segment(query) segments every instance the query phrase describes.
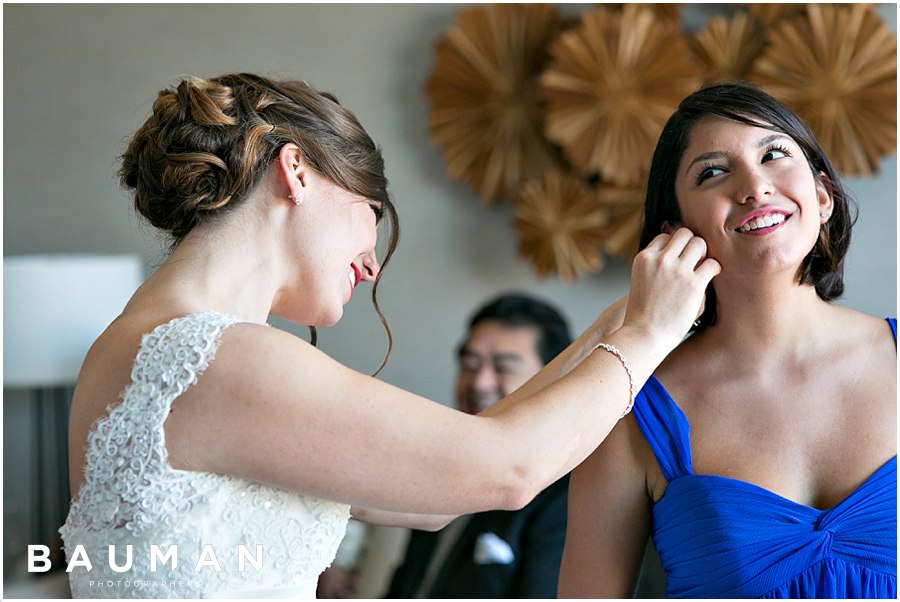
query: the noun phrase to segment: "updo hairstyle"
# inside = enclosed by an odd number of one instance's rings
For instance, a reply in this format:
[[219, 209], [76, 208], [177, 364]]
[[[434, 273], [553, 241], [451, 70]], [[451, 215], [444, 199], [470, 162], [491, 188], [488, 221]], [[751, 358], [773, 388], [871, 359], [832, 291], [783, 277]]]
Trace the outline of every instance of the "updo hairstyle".
[[171, 234], [176, 244], [196, 226], [234, 208], [254, 189], [284, 144], [293, 143], [300, 148], [308, 164], [344, 189], [382, 204], [385, 212], [395, 219], [395, 212], [389, 198], [381, 153], [354, 116], [330, 94], [319, 91], [302, 81], [274, 81], [257, 75], [242, 73], [208, 79], [186, 78], [174, 89], [162, 90], [155, 101], [151, 115], [133, 137], [123, 155], [119, 174], [123, 185], [134, 190], [134, 206], [154, 226]]
[[[329, 93], [318, 91], [303, 81], [276, 81], [247, 72], [206, 79], [185, 77], [175, 89], [162, 89], [153, 105], [152, 114], [132, 138], [121, 158], [120, 183], [134, 191], [134, 207], [154, 226], [172, 235], [173, 249], [194, 227], [219, 217], [243, 202], [258, 184], [284, 144], [294, 143], [301, 149], [305, 162], [343, 189], [379, 203], [390, 221], [390, 235], [381, 268], [386, 268], [400, 236], [396, 210], [389, 197], [381, 152], [356, 118]], [[372, 288], [372, 301], [388, 336], [388, 350], [383, 362], [384, 367], [392, 347], [392, 337], [376, 298], [380, 273]], [[316, 331], [311, 326], [311, 340], [315, 345]]]

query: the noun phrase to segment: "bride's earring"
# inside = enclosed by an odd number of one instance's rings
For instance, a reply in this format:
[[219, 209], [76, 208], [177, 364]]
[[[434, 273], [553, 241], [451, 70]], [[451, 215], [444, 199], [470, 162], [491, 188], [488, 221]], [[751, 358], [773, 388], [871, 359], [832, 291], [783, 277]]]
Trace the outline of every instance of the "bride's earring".
[[298, 187], [296, 193], [289, 194], [289, 199], [293, 201], [296, 206], [301, 205], [302, 201], [302, 197], [301, 190], [304, 186], [302, 176], [298, 176]]

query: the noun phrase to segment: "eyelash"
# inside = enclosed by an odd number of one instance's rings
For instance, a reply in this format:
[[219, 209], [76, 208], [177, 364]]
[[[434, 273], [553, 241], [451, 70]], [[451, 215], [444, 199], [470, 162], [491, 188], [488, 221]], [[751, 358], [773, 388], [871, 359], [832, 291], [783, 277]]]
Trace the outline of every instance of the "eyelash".
[[[696, 185], [702, 184], [707, 178], [712, 176], [707, 175], [707, 171], [714, 169], [724, 169], [714, 164], [703, 164], [696, 178]], [[763, 154], [763, 158], [774, 151], [782, 152], [786, 158], [792, 156], [789, 150], [780, 144], [774, 144], [767, 147]]]
[[703, 164], [700, 170], [697, 175], [695, 183], [698, 186], [704, 182], [708, 177], [712, 177], [711, 175], [707, 176], [707, 172], [713, 169], [722, 169], [717, 166], [713, 164]]
[[764, 156], [767, 155], [773, 151], [778, 151], [782, 153], [787, 157], [791, 157], [792, 156], [789, 150], [783, 146], [778, 144], [773, 144], [766, 149]]

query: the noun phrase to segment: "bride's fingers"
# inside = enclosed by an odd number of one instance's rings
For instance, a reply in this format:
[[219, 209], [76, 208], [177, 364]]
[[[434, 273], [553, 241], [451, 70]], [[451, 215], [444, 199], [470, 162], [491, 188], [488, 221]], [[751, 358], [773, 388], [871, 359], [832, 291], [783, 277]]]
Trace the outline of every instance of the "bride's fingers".
[[662, 251], [664, 253], [670, 253], [675, 256], [681, 256], [686, 246], [690, 243], [692, 239], [696, 238], [688, 228], [680, 227], [671, 234]]
[[676, 230], [669, 229], [669, 232], [659, 234], [646, 246], [644, 250], [657, 253], [671, 251], [678, 255], [693, 236], [692, 232], [686, 228], [681, 227]]
[[700, 277], [704, 284], [708, 284], [711, 280], [721, 272], [721, 264], [713, 258], [708, 257], [704, 259], [696, 269], [695, 272], [699, 278]]
[[707, 251], [707, 246], [705, 241], [701, 237], [694, 236], [686, 244], [680, 255], [681, 258], [688, 262], [691, 267], [694, 268], [706, 257]]
[[655, 236], [651, 241], [644, 249], [647, 250], [658, 252], [664, 249], [669, 241], [672, 235], [665, 233]]

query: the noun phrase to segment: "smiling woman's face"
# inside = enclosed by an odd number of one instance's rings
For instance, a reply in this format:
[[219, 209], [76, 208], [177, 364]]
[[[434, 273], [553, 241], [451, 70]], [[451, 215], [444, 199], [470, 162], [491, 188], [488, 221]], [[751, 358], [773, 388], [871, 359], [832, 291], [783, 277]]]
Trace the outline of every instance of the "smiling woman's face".
[[675, 182], [675, 190], [683, 223], [706, 240], [710, 255], [723, 265], [723, 273], [754, 273], [797, 268], [815, 244], [820, 226], [831, 212], [831, 198], [821, 179], [815, 177], [801, 149], [791, 137], [779, 132], [715, 116], [700, 119], [691, 130], [689, 142], [680, 162]]

